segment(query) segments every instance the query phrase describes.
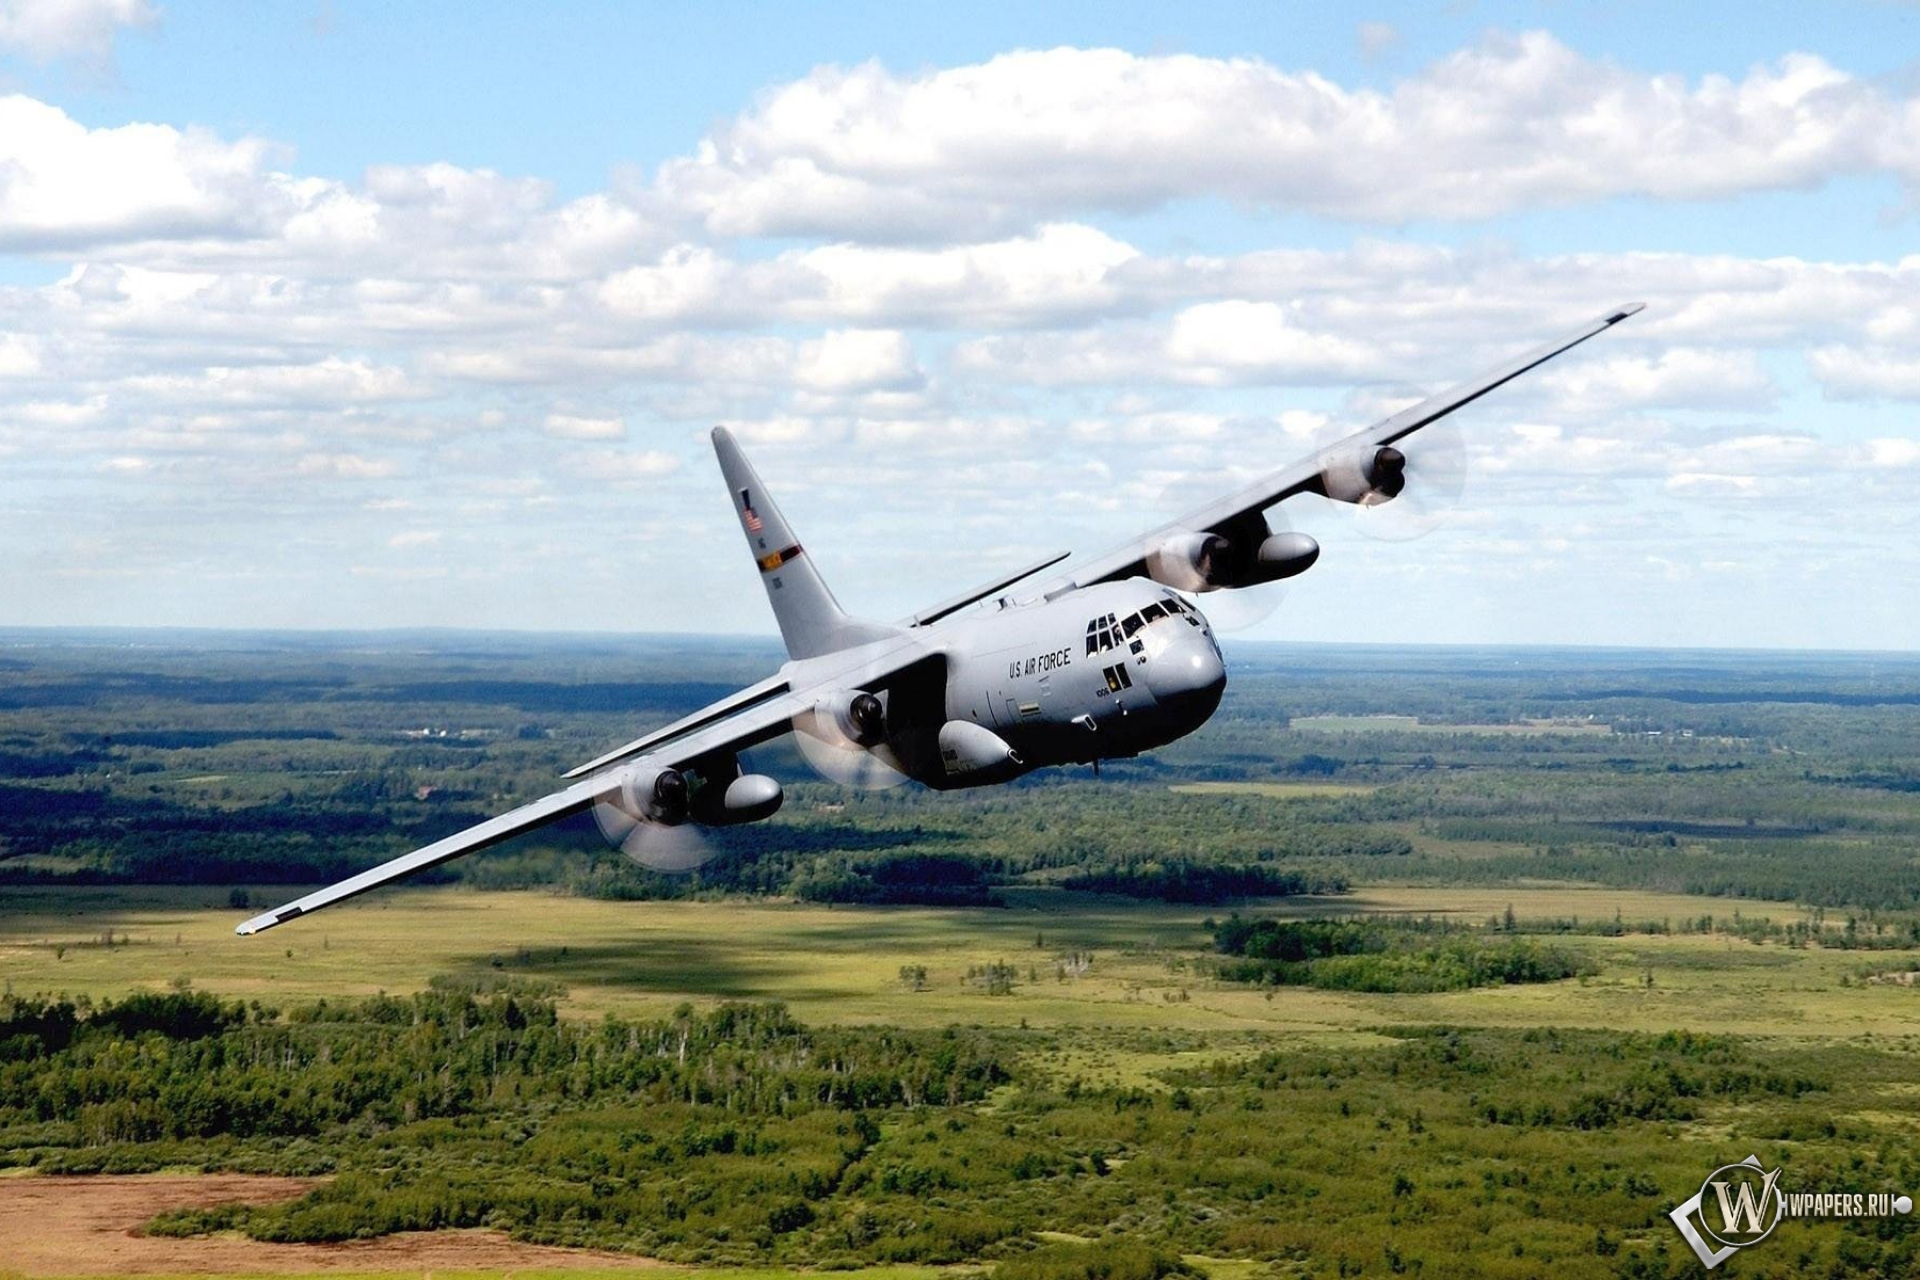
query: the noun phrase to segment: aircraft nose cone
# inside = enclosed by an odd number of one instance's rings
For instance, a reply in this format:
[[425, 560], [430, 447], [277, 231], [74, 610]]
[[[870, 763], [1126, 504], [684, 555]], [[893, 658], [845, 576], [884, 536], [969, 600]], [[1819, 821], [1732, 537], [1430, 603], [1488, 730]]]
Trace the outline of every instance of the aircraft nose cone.
[[1224, 665], [1212, 646], [1195, 636], [1192, 642], [1178, 645], [1157, 656], [1147, 667], [1148, 686], [1158, 704], [1187, 722], [1196, 725], [1207, 719], [1218, 706], [1225, 687]]

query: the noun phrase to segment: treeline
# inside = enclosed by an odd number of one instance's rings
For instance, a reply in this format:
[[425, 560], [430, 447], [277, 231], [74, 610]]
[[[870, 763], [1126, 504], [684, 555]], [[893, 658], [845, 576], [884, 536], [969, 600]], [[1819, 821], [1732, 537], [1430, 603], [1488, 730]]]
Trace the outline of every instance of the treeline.
[[815, 859], [794, 874], [787, 886], [788, 892], [804, 901], [858, 904], [905, 904], [984, 907], [1005, 905], [992, 886], [1005, 881], [1003, 866], [996, 860], [906, 851], [890, 851], [872, 855], [827, 855]]
[[1215, 904], [1248, 898], [1346, 893], [1350, 885], [1344, 876], [1324, 872], [1281, 868], [1268, 864], [1216, 864], [1185, 858], [1107, 864], [1071, 874], [1060, 882], [1066, 890], [1107, 893], [1174, 903]]
[[1433, 992], [1493, 985], [1550, 982], [1599, 972], [1593, 960], [1562, 947], [1523, 937], [1483, 937], [1443, 928], [1435, 938], [1432, 930], [1371, 920], [1243, 920], [1237, 916], [1214, 926], [1215, 949], [1235, 959], [1221, 962], [1217, 971], [1227, 980], [1272, 985], [1294, 985], [1367, 992]]
[[1412, 879], [1429, 883], [1494, 885], [1523, 880], [1574, 881], [1692, 895], [1796, 903], [1823, 908], [1910, 912], [1920, 910], [1920, 865], [1911, 857], [1910, 844], [1888, 840], [1868, 844], [1812, 841], [1794, 842], [1716, 841], [1703, 848], [1639, 848], [1624, 846], [1553, 846], [1463, 859], [1418, 855], [1408, 860], [1401, 873]]
[[86, 1149], [190, 1139], [318, 1137], [345, 1125], [369, 1129], [525, 1105], [538, 1097], [587, 1104], [598, 1098], [714, 1105], [742, 1117], [791, 1114], [821, 1107], [850, 1111], [973, 1099], [1009, 1078], [1001, 1058], [978, 1038], [810, 1030], [799, 1025], [779, 1006], [725, 1006], [705, 1015], [685, 1008], [671, 1020], [641, 1023], [612, 1018], [594, 1026], [561, 1021], [552, 999], [522, 992], [485, 995], [443, 984], [443, 988], [411, 996], [301, 1005], [285, 1011], [221, 1001], [203, 994], [139, 995], [94, 1006], [83, 1000], [7, 997], [0, 1001], [0, 1129], [28, 1126], [51, 1148], [69, 1149], [56, 1163], [84, 1167]]

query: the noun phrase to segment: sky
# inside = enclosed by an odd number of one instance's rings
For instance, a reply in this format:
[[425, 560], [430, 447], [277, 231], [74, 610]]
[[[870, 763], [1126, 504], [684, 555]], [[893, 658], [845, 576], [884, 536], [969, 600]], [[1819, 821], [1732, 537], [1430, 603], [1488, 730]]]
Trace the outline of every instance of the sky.
[[1464, 474], [1463, 490], [1383, 521], [1313, 498], [1284, 509], [1324, 553], [1283, 595], [1221, 608], [1254, 639], [1397, 643], [1920, 649], [1920, 4], [1257, 4], [159, 4], [149, 0], [0, 0], [0, 625], [774, 633], [706, 438], [713, 423], [731, 425], [845, 606], [894, 619], [1050, 553], [1092, 553], [1626, 301], [1643, 314], [1455, 416], [1452, 441], [1409, 442], [1414, 474]]

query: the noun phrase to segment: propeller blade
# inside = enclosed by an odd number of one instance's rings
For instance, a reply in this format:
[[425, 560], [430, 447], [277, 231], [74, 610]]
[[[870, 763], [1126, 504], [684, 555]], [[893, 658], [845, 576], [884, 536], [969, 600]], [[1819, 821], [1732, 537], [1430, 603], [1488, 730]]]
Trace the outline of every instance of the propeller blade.
[[592, 812], [602, 834], [610, 844], [635, 863], [653, 871], [670, 874], [690, 872], [714, 857], [715, 850], [697, 825], [691, 822], [670, 826], [636, 817], [617, 804], [603, 799], [594, 804]]
[[[1231, 633], [1249, 630], [1271, 617], [1285, 601], [1291, 583], [1284, 580], [1250, 587], [1181, 594], [1201, 612], [1217, 632]], [[1251, 470], [1222, 468], [1183, 474], [1163, 487], [1154, 507], [1171, 520], [1221, 495], [1242, 487], [1256, 476]], [[1271, 533], [1289, 532], [1294, 529], [1282, 506], [1274, 506], [1264, 513]]]
[[1473, 462], [1462, 430], [1452, 419], [1442, 419], [1395, 445], [1405, 455], [1404, 489], [1393, 499], [1355, 505], [1343, 504], [1350, 511], [1356, 528], [1367, 536], [1388, 541], [1407, 541], [1422, 537], [1444, 524], [1463, 504]]
[[856, 789], [875, 790], [897, 786], [907, 780], [907, 775], [878, 754], [887, 750], [885, 745], [868, 750], [852, 744], [841, 745], [830, 743], [804, 731], [795, 731], [794, 738], [802, 755], [811, 767], [826, 780]]

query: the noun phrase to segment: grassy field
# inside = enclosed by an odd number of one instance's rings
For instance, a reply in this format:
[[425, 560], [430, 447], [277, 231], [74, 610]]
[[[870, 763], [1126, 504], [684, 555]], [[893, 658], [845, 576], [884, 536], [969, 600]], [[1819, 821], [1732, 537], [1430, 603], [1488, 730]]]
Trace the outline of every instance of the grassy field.
[[[1756, 944], [1719, 933], [1566, 938], [1600, 964], [1598, 976], [1573, 982], [1420, 995], [1253, 989], [1219, 983], [1210, 976], [1204, 910], [1033, 889], [1010, 891], [1008, 909], [856, 908], [765, 902], [609, 902], [530, 892], [482, 892], [449, 888], [392, 891], [250, 939], [231, 934], [238, 913], [209, 890], [14, 890], [0, 915], [0, 977], [13, 991], [110, 995], [183, 983], [230, 996], [271, 1001], [418, 990], [435, 974], [478, 976], [499, 972], [563, 984], [569, 1013], [658, 1015], [685, 1001], [782, 1000], [809, 1023], [1187, 1031], [1247, 1038], [1349, 1036], [1404, 1023], [1707, 1031], [1802, 1038], [1908, 1034], [1920, 1013], [1920, 991], [1897, 983], [1864, 983], [1866, 974], [1920, 969], [1920, 953], [1843, 951]], [[1432, 914], [1479, 925], [1510, 907], [1517, 919], [1682, 920], [1709, 914], [1728, 921], [1739, 907], [1722, 899], [1558, 885], [1497, 889], [1372, 886], [1336, 899], [1286, 899], [1261, 906], [1261, 914]], [[998, 962], [1016, 968], [1012, 993], [995, 995], [968, 981], [968, 969]], [[1746, 915], [1786, 924], [1804, 914], [1791, 906], [1749, 904]], [[925, 966], [924, 991], [901, 979], [903, 966]], [[1075, 973], [1074, 956], [1091, 954], [1091, 965]]]

